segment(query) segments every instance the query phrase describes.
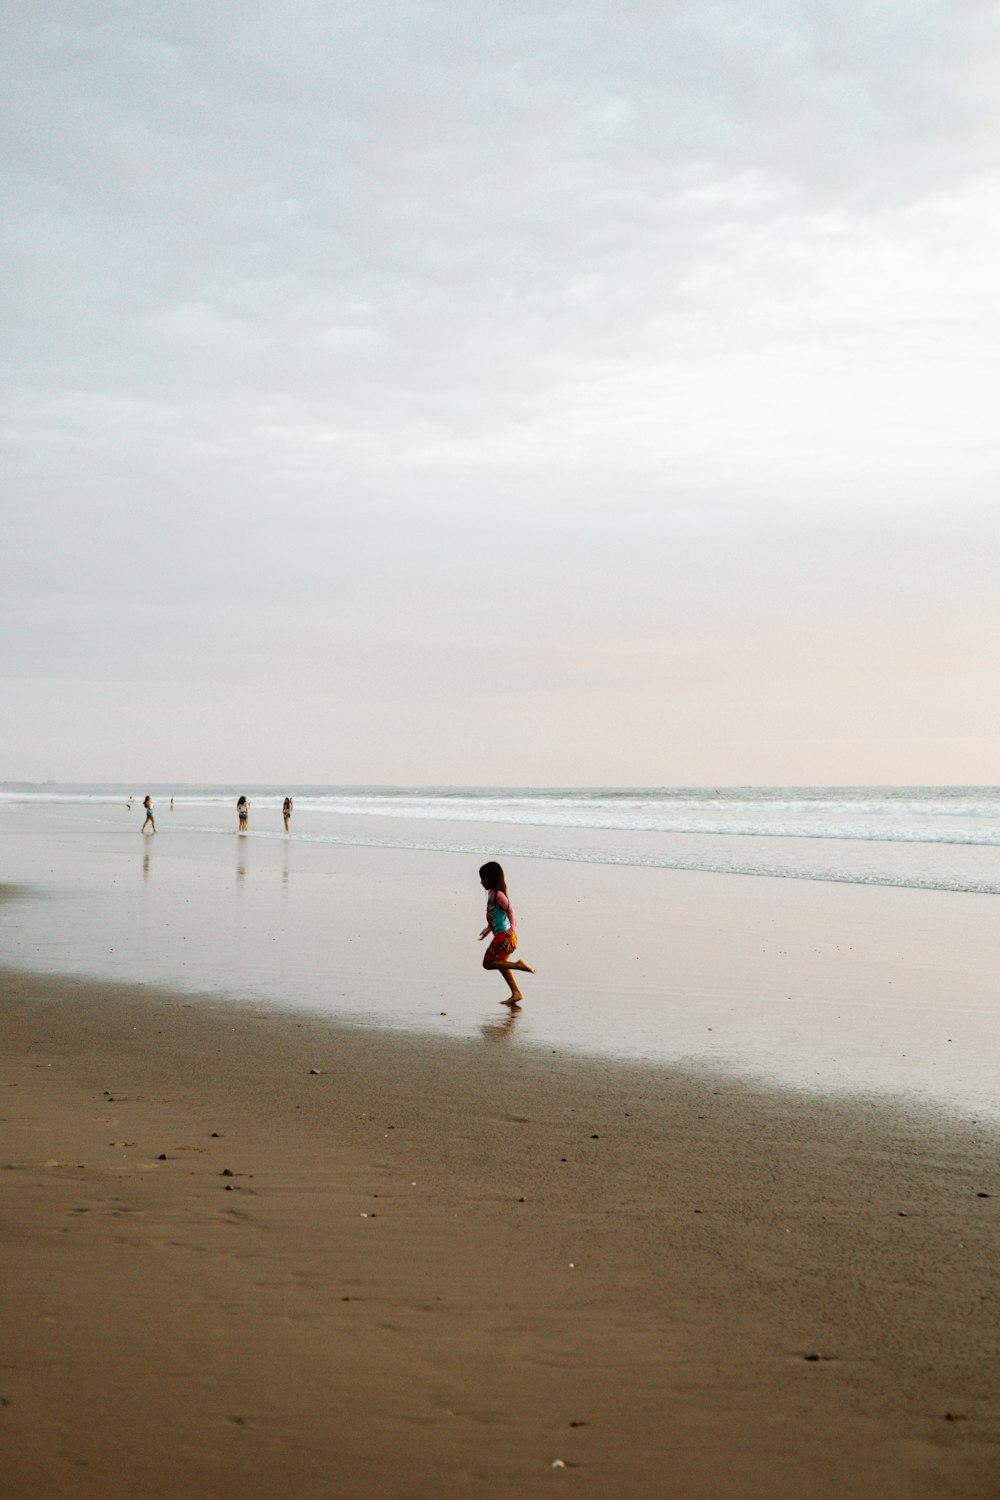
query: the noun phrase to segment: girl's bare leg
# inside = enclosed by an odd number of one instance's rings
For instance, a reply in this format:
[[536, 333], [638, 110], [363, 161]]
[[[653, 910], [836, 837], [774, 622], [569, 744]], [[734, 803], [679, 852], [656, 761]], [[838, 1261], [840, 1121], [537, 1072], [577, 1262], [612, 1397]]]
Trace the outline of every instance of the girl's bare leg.
[[528, 965], [522, 960], [507, 962], [492, 962], [484, 963], [484, 967], [491, 970], [498, 970], [504, 972], [511, 970], [529, 973], [536, 973], [535, 969]]
[[501, 969], [501, 972], [510, 989], [509, 1003], [516, 1003], [522, 1000], [523, 996], [518, 987], [510, 972], [505, 969]]
[[521, 960], [508, 963], [484, 963], [484, 967], [501, 973], [508, 985], [511, 992], [509, 1000], [502, 1003], [518, 1003], [524, 998], [512, 975], [512, 971], [532, 973], [536, 971]]

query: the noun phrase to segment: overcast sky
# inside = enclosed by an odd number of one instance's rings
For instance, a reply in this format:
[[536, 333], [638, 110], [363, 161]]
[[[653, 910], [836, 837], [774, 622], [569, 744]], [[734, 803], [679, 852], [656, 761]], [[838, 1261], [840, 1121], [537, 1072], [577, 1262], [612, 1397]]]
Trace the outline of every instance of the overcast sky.
[[3, 0], [2, 579], [2, 778], [561, 784], [1000, 781], [1000, 373], [1000, 6], [980, 0], [364, 0], [121, 0]]

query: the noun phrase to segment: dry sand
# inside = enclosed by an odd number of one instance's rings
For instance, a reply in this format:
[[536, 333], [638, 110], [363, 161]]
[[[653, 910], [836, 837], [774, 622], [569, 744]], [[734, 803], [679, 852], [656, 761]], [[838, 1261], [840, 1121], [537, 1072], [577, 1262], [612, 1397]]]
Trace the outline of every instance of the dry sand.
[[231, 1500], [581, 1496], [611, 1500], [807, 1497], [991, 1497], [999, 1494], [996, 1230], [1000, 1201], [994, 1133], [872, 1102], [771, 1091], [722, 1077], [576, 1059], [482, 1039], [452, 1043], [349, 1028], [143, 989], [6, 973], [3, 992], [0, 1493], [6, 1499]]

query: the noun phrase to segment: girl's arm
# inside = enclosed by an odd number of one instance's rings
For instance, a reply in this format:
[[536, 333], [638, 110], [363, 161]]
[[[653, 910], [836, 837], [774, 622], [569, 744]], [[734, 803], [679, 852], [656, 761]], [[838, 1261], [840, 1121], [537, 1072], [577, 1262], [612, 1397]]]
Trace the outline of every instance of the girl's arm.
[[491, 906], [497, 903], [500, 899], [501, 893], [491, 891], [487, 893], [487, 924], [479, 935], [480, 941], [492, 933], [492, 923], [490, 915]]

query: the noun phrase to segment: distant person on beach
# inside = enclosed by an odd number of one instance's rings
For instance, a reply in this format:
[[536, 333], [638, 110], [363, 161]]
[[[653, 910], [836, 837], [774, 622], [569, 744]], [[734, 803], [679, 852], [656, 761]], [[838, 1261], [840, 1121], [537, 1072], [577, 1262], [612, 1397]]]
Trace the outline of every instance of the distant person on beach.
[[507, 894], [504, 872], [499, 864], [491, 861], [483, 865], [479, 871], [481, 883], [487, 893], [487, 925], [479, 935], [480, 941], [492, 934], [491, 941], [484, 956], [483, 967], [488, 970], [499, 970], [510, 989], [510, 996], [501, 1003], [516, 1006], [524, 998], [513, 976], [514, 971], [532, 973], [536, 971], [521, 960], [511, 961], [511, 955], [517, 947], [516, 916]]
[[285, 831], [288, 831], [290, 821], [290, 817], [293, 809], [293, 802], [291, 796], [286, 796], [284, 800], [282, 811]]
[[170, 801], [170, 811], [172, 812], [174, 809], [174, 798], [175, 797], [171, 796]]
[[237, 803], [237, 810], [239, 822], [239, 831], [244, 834], [248, 829], [248, 824], [249, 804], [245, 795], [241, 795]]
[[153, 803], [150, 795], [148, 793], [144, 799], [143, 804], [145, 811], [145, 817], [140, 831], [145, 832], [147, 823], [151, 825], [153, 833], [155, 834], [156, 828], [153, 812]]

